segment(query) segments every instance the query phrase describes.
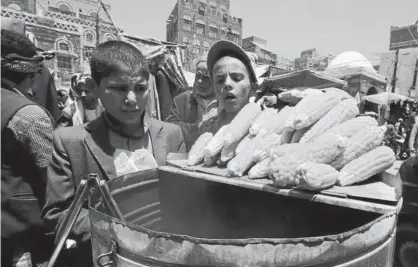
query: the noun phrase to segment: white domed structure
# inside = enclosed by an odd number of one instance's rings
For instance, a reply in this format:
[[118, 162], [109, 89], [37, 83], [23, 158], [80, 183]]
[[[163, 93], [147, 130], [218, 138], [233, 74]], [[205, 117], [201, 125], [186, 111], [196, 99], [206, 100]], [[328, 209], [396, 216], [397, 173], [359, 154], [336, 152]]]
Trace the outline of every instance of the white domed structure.
[[377, 73], [370, 61], [364, 56], [361, 53], [352, 51], [348, 51], [340, 54], [333, 59], [329, 64], [327, 68], [327, 70], [343, 68], [361, 68], [366, 71], [369, 72], [373, 73]]

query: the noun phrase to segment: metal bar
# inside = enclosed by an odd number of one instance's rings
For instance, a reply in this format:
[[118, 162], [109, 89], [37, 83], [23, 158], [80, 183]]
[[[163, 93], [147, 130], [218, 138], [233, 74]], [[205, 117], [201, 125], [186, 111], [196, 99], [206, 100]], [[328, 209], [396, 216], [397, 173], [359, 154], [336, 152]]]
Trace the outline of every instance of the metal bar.
[[112, 216], [113, 216], [121, 220], [125, 220], [118, 206], [113, 198], [110, 193], [110, 191], [106, 183], [106, 181], [102, 180], [100, 180], [98, 176], [97, 177], [96, 175], [95, 180], [98, 185], [99, 191], [102, 197], [103, 201], [103, 203]]
[[63, 220], [63, 221], [58, 229], [57, 234], [56, 240], [58, 240], [58, 244], [57, 244], [49, 261], [47, 267], [53, 267], [58, 257], [69, 234], [81, 210], [81, 209], [90, 193], [88, 186], [88, 181], [85, 179], [83, 179], [77, 189], [76, 194], [74, 200], [70, 206], [66, 215]]

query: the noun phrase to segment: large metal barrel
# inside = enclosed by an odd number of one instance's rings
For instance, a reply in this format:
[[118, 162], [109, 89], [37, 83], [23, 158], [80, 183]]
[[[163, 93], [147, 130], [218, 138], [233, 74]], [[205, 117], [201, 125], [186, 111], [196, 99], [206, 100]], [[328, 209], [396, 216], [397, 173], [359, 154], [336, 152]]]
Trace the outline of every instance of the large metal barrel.
[[96, 261], [96, 266], [103, 266], [110, 262], [115, 266], [121, 267], [154, 266], [226, 266], [230, 267], [257, 266], [351, 266], [361, 267], [371, 266], [392, 267], [393, 259], [397, 214], [395, 210], [384, 215], [277, 195], [224, 184], [212, 183], [202, 179], [196, 179], [162, 170], [158, 170], [118, 178], [109, 182], [109, 188], [126, 220], [120, 220], [108, 215], [102, 206], [99, 198], [92, 198], [90, 202], [90, 218], [92, 233], [93, 256]]

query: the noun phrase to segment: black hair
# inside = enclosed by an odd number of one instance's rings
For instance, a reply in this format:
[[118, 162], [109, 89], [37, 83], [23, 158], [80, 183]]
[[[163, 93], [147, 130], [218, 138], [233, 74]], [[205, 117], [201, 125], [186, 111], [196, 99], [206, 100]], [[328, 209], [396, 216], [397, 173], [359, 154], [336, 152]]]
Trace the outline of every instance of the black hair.
[[14, 53], [26, 57], [32, 57], [37, 54], [37, 49], [34, 43], [29, 40], [26, 36], [20, 33], [4, 29], [1, 29], [1, 57]]
[[91, 69], [91, 76], [99, 87], [102, 78], [107, 77], [112, 73], [119, 72], [123, 68], [127, 68], [132, 71], [139, 67], [149, 77], [150, 70], [145, 56], [134, 46], [128, 43], [118, 40], [111, 40], [98, 45], [91, 55], [90, 65]]

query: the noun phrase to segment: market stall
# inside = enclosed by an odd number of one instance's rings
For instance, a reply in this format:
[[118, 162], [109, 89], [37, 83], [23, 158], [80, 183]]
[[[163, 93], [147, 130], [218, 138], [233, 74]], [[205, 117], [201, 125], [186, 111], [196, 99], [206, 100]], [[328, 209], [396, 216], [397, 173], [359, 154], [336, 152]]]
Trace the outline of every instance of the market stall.
[[[168, 154], [166, 166], [143, 172], [126, 175], [104, 183], [93, 176], [99, 188], [92, 191], [80, 186], [75, 203], [88, 192], [93, 253], [96, 266], [336, 266], [393, 266], [398, 213], [402, 206], [401, 183], [398, 176], [388, 174], [396, 160], [393, 151], [382, 144], [386, 127], [378, 125], [373, 117], [359, 117], [358, 102], [333, 88], [304, 90], [304, 95], [287, 95], [288, 106], [280, 110], [269, 108], [262, 109], [258, 103], [248, 103], [231, 122], [214, 134], [206, 132], [200, 136], [188, 154]], [[69, 232], [69, 224], [63, 223], [59, 233]], [[75, 209], [67, 214], [68, 218], [78, 215]], [[88, 180], [81, 184], [89, 185]]]

